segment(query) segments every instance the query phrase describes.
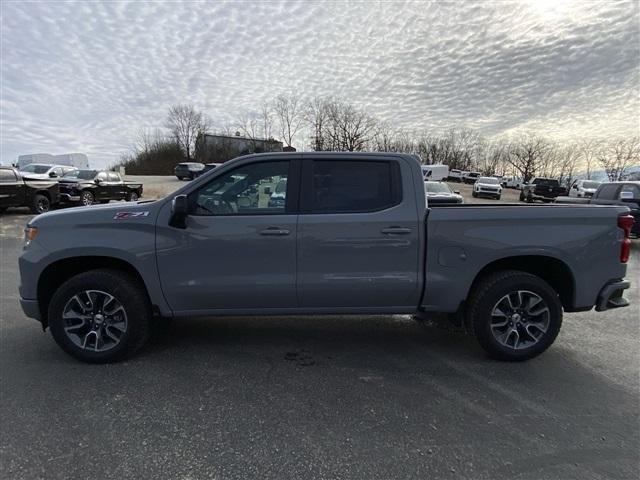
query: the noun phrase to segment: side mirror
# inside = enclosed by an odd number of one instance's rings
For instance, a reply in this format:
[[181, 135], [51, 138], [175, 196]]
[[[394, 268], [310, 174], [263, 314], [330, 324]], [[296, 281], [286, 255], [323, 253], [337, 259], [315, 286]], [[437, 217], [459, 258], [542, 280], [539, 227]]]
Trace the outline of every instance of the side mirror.
[[186, 227], [186, 219], [188, 215], [188, 202], [187, 195], [177, 195], [172, 201], [171, 211], [171, 215], [169, 223], [173, 227], [185, 229]]
[[55, 172], [51, 171], [53, 172], [50, 172], [48, 176], [51, 178], [57, 178], [58, 176]]
[[94, 181], [94, 182], [96, 185], [100, 185], [102, 182], [103, 181], [99, 178], [96, 178]]

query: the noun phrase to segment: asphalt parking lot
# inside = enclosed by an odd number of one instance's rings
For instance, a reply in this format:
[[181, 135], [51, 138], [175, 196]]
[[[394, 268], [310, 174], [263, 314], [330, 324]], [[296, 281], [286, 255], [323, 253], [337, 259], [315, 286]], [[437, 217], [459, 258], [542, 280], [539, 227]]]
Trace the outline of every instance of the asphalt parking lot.
[[472, 339], [457, 333], [419, 324], [404, 316], [308, 318], [233, 318], [177, 320], [133, 360], [113, 365], [85, 365], [65, 355], [35, 321], [25, 318], [18, 305], [18, 275], [16, 258], [22, 246], [22, 228], [30, 217], [16, 210], [0, 217], [0, 477], [9, 479], [64, 478], [151, 478], [162, 479], [331, 478], [360, 479], [447, 478], [494, 479], [588, 479], [637, 478], [640, 467], [640, 243], [635, 239], [628, 277], [634, 282], [628, 296], [634, 304], [621, 310], [567, 314], [562, 331], [553, 347], [539, 358], [518, 365], [489, 361]]

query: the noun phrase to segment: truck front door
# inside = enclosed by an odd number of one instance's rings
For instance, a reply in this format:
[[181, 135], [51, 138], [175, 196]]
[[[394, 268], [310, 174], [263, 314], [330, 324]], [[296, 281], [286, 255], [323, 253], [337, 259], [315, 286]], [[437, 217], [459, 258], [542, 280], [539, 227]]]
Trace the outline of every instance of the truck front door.
[[11, 206], [22, 205], [25, 201], [25, 186], [23, 180], [17, 176], [13, 170], [6, 168], [8, 169], [0, 169], [0, 208], [6, 208]]
[[[361, 159], [314, 157], [304, 160], [300, 218], [298, 224], [298, 296], [301, 307], [316, 309], [336, 307], [363, 309], [369, 308], [415, 306], [419, 301], [418, 265], [420, 261], [420, 231], [424, 219], [419, 220], [411, 170], [406, 162], [396, 158], [382, 158]], [[424, 203], [424, 192], [420, 199]]]
[[[184, 229], [169, 226], [170, 204], [165, 205], [159, 215], [157, 225], [157, 262], [163, 292], [171, 308], [178, 314], [217, 312], [226, 309], [284, 309], [296, 307], [296, 254], [297, 194], [299, 161], [289, 160], [256, 161], [242, 165], [215, 177], [189, 194], [189, 212]], [[282, 191], [275, 197], [275, 192], [278, 185]], [[282, 188], [282, 181], [287, 181], [286, 188]]]

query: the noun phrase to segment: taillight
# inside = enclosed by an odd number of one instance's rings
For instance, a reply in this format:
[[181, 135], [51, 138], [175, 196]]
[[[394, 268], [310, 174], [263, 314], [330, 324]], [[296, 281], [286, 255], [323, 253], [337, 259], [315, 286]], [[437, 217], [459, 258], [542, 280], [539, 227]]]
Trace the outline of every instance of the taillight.
[[631, 245], [630, 235], [631, 231], [634, 221], [634, 217], [630, 215], [622, 215], [618, 217], [618, 227], [624, 230], [624, 237], [622, 241], [620, 253], [620, 263], [627, 263], [629, 259], [630, 255]]

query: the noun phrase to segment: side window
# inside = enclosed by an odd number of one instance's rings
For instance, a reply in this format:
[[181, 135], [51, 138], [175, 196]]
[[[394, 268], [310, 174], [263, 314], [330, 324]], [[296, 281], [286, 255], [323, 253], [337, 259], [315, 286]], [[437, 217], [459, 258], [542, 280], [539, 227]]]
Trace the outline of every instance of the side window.
[[289, 175], [290, 161], [274, 161], [248, 164], [237, 168], [213, 180], [197, 191], [189, 195], [190, 211], [196, 215], [252, 215], [285, 214], [287, 194], [287, 179]]
[[57, 177], [61, 177], [63, 174], [63, 169], [59, 167], [57, 167], [53, 169], [53, 171]]
[[16, 182], [17, 178], [13, 171], [8, 169], [0, 169], [0, 183], [11, 183]]
[[99, 172], [96, 177], [96, 179], [98, 179], [102, 181], [107, 181], [107, 177], [108, 179], [106, 172]]
[[620, 192], [620, 199], [629, 199], [640, 200], [640, 187], [632, 184], [624, 184]]
[[108, 181], [111, 182], [119, 182], [120, 180], [120, 178], [118, 174], [114, 172], [108, 172]]
[[395, 162], [385, 161], [350, 161], [316, 160], [312, 162], [310, 192], [307, 192], [305, 210], [314, 213], [353, 213], [379, 211], [397, 204], [401, 202], [401, 185], [399, 165]]
[[607, 185], [602, 185], [598, 191], [597, 198], [605, 200], [615, 200], [616, 196], [619, 186], [618, 184], [609, 184]]

